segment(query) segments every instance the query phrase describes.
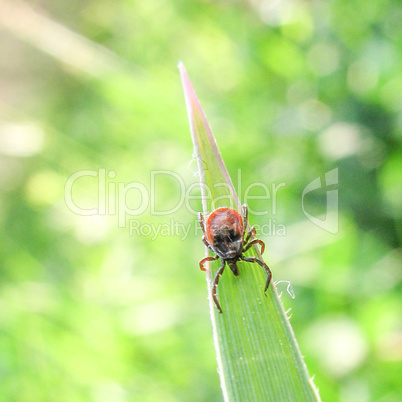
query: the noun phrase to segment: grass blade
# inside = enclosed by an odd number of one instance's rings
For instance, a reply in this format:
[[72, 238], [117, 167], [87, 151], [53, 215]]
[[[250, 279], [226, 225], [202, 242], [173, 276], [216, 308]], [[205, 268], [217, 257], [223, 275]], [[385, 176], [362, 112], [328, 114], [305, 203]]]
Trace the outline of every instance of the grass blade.
[[[275, 286], [272, 281], [265, 298], [263, 291], [266, 278], [264, 271], [257, 265], [245, 262], [239, 263], [240, 277], [235, 277], [228, 268], [222, 276], [218, 292], [218, 297], [224, 313], [219, 314], [212, 300], [211, 282], [220, 264], [219, 260], [210, 264], [207, 273], [209, 295], [209, 304], [222, 391], [225, 401], [314, 401], [321, 400], [309, 376], [292, 329], [277, 294]], [[198, 162], [204, 214], [208, 214], [217, 207], [226, 206], [239, 209], [240, 203], [205, 116], [186, 72], [184, 65], [180, 62], [179, 67], [182, 80], [196, 158]], [[259, 256], [257, 248], [251, 248], [247, 254]]]

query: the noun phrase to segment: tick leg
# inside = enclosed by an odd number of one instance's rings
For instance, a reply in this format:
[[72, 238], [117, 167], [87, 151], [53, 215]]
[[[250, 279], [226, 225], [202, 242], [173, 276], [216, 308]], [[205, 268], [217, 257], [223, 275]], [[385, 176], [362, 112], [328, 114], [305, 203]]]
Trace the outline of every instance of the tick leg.
[[255, 239], [248, 243], [246, 247], [244, 247], [243, 252], [247, 251], [251, 246], [257, 243], [260, 244], [261, 248], [261, 252], [259, 253], [263, 254], [265, 249], [265, 244], [262, 240], [258, 239]]
[[[247, 204], [243, 204], [242, 206], [242, 210], [243, 226], [243, 232], [242, 236], [244, 240], [244, 234], [245, 234], [247, 230], [248, 220], [248, 209]], [[248, 241], [244, 242], [247, 243], [247, 242]]]
[[272, 274], [268, 266], [261, 260], [255, 257], [244, 257], [243, 254], [240, 258], [245, 261], [250, 262], [257, 263], [265, 270], [267, 275], [267, 279], [264, 291], [264, 293], [266, 292], [269, 286], [271, 279]]
[[256, 231], [253, 225], [248, 233], [246, 238], [244, 242], [244, 245], [246, 245], [249, 241], [252, 236], [256, 236]]
[[212, 261], [218, 259], [219, 257], [217, 254], [216, 256], [212, 257], [209, 256], [204, 258], [201, 260], [200, 260], [199, 264], [200, 268], [202, 271], [206, 271], [205, 267], [204, 266], [205, 262], [210, 261]]
[[219, 280], [221, 276], [223, 273], [225, 266], [225, 260], [223, 260], [221, 266], [217, 272], [215, 277], [214, 280], [212, 290], [212, 296], [215, 303], [219, 311], [219, 313], [222, 313], [222, 310], [220, 305], [217, 299], [216, 294], [216, 288], [219, 282]]
[[204, 221], [204, 217], [202, 213], [200, 211], [198, 214], [198, 220], [201, 228], [203, 232], [202, 240], [206, 247], [213, 252], [215, 252], [214, 251], [208, 241], [207, 238], [205, 230]]
[[214, 252], [213, 248], [211, 246], [206, 238], [206, 237], [204, 234], [202, 237], [202, 240], [206, 247], [213, 252]]
[[205, 236], [204, 216], [200, 211], [198, 214], [198, 220], [202, 230]]

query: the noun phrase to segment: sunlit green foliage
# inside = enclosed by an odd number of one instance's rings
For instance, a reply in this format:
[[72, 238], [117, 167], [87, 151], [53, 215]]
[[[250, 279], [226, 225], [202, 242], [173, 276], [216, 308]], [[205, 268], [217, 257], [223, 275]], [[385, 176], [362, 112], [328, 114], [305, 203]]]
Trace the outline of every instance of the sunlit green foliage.
[[[199, 201], [190, 200], [171, 214], [155, 214], [180, 205], [182, 188], [198, 182], [185, 109], [176, 63], [182, 58], [188, 68], [240, 197], [251, 183], [287, 184], [278, 190], [275, 216], [272, 201], [249, 199], [251, 211], [269, 210], [268, 215], [250, 215], [251, 222], [261, 226], [273, 219], [287, 229], [284, 237], [278, 231], [259, 235], [267, 244], [266, 258], [276, 280], [291, 280], [296, 299], [288, 297], [285, 283], [277, 284], [286, 308], [292, 308], [291, 322], [308, 366], [324, 401], [394, 401], [400, 399], [400, 302], [398, 291], [401, 227], [401, 71], [400, 6], [394, 1], [213, 1], [158, 0], [114, 2], [110, 0], [24, 2], [9, 0], [0, 2], [0, 209], [1, 238], [0, 247], [0, 399], [27, 401], [53, 400], [140, 401], [221, 400], [209, 319], [204, 275], [198, 268], [198, 259], [205, 254], [194, 212], [201, 209]], [[334, 235], [318, 228], [302, 214], [301, 195], [308, 182], [338, 166], [339, 175], [339, 233]], [[96, 172], [97, 177], [86, 176], [74, 183], [72, 199], [82, 209], [100, 208], [98, 215], [80, 216], [65, 205], [65, 183], [74, 173], [84, 170]], [[325, 214], [325, 190], [308, 193], [304, 201], [310, 214]], [[120, 187], [135, 182], [136, 187], [126, 192], [127, 206], [142, 213], [119, 220], [112, 199], [122, 212], [126, 200], [114, 196]], [[106, 213], [102, 215], [102, 183], [106, 183]], [[147, 232], [159, 227], [158, 236]], [[255, 188], [250, 195], [263, 195]], [[150, 174], [163, 170], [172, 174]]]
[[[225, 401], [238, 400], [246, 400], [261, 401], [265, 400], [282, 401], [299, 400], [315, 402], [320, 401], [319, 395], [308, 372], [287, 316], [274, 283], [271, 279], [267, 288], [267, 272], [257, 264], [240, 259], [236, 262], [237, 276], [225, 275], [225, 285], [219, 287], [219, 312], [214, 299], [215, 279], [224, 275], [223, 271], [216, 277], [227, 264], [226, 272], [233, 268], [220, 258], [218, 261], [211, 249], [206, 256], [213, 259], [205, 267], [208, 286], [210, 314], [222, 392]], [[209, 222], [210, 218], [206, 219], [208, 213], [219, 207], [233, 207], [244, 213], [244, 206], [241, 205], [204, 113], [183, 64], [180, 61], [179, 65], [194, 148], [194, 154], [197, 159], [202, 197], [203, 222], [206, 239], [215, 250], [215, 245], [208, 236], [214, 225]], [[244, 250], [244, 255], [257, 257], [257, 261], [261, 261], [261, 255], [257, 253], [258, 247], [253, 246], [249, 251]], [[245, 221], [249, 217], [243, 217], [243, 225], [252, 230]], [[234, 279], [241, 274], [241, 280]]]

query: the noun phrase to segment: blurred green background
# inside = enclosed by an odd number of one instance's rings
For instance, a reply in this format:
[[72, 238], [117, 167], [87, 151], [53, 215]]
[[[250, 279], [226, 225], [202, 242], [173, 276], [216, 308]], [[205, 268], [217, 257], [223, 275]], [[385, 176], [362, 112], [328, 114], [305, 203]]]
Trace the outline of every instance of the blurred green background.
[[[401, 401], [401, 370], [402, 342], [400, 312], [402, 181], [401, 134], [402, 118], [401, 31], [402, 10], [397, 1], [351, 0], [334, 1], [258, 0], [240, 1], [136, 0], [0, 1], [0, 251], [0, 400], [10, 401], [221, 401], [207, 300], [205, 277], [197, 265], [204, 252], [194, 212], [201, 208], [197, 199], [182, 203], [183, 190], [198, 181], [177, 62], [183, 60], [208, 117], [224, 159], [241, 198], [246, 187], [252, 183], [285, 184], [278, 192], [276, 214], [271, 201], [249, 200], [252, 211], [270, 210], [268, 215], [250, 215], [251, 224], [285, 226], [285, 235], [275, 229], [259, 236], [267, 243], [266, 259], [276, 280], [290, 281], [297, 298], [291, 299], [285, 282], [277, 285], [286, 309], [292, 308], [291, 322], [310, 372], [324, 401]], [[330, 188], [339, 191], [339, 231], [336, 235], [316, 227], [303, 213], [300, 196], [308, 183], [338, 167], [339, 184]], [[310, 192], [304, 200], [307, 212], [316, 216], [326, 213], [326, 188]], [[83, 171], [96, 176], [79, 177], [72, 187], [72, 201], [81, 209], [99, 208], [96, 214], [85, 216], [66, 206], [65, 184], [73, 174]], [[124, 216], [125, 207], [137, 211], [137, 216]], [[163, 231], [156, 236], [148, 232], [157, 227]], [[261, 196], [258, 187], [249, 193]]]

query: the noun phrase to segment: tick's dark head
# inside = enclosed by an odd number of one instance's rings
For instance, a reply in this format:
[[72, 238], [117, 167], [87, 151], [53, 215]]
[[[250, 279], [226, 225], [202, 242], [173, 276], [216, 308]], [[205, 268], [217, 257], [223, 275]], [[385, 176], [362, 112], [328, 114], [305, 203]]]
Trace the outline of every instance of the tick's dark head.
[[217, 255], [226, 260], [230, 260], [237, 259], [241, 254], [243, 243], [243, 222], [241, 217], [238, 212], [230, 208], [218, 208], [210, 214], [207, 221], [206, 230], [208, 240]]

